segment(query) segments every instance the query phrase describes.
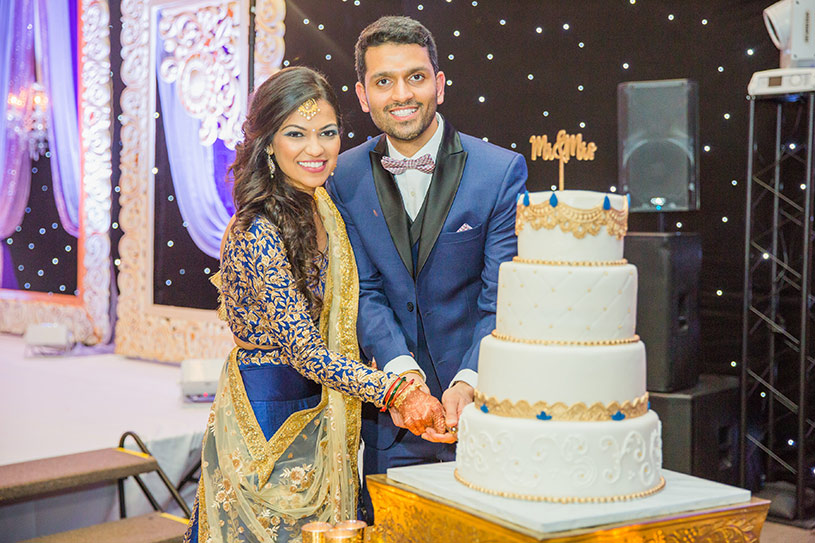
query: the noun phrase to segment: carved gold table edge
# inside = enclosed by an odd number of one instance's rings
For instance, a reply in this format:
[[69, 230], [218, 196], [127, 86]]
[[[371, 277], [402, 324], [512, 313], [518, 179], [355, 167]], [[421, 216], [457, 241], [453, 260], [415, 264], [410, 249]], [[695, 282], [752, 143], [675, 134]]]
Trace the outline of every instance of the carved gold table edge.
[[392, 480], [383, 475], [370, 475], [367, 480], [376, 516], [376, 524], [366, 530], [365, 541], [371, 543], [420, 543], [424, 542], [523, 543], [539, 541], [550, 543], [688, 543], [696, 542], [739, 543], [757, 542], [769, 509], [769, 501], [754, 497], [748, 502], [670, 514], [665, 516], [636, 519], [612, 524], [543, 534], [508, 522], [501, 518], [472, 509]]

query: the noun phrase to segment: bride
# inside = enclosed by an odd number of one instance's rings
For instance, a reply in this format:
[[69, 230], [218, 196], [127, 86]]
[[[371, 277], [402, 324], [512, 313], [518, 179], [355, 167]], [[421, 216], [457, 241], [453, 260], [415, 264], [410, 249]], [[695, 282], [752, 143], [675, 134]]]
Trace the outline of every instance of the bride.
[[299, 537], [302, 524], [313, 521], [338, 522], [356, 517], [358, 486], [357, 460], [361, 401], [369, 402], [400, 417], [410, 431], [420, 436], [428, 428], [444, 432], [443, 408], [425, 389], [401, 376], [379, 371], [360, 363], [356, 331], [358, 280], [352, 251], [342, 219], [322, 185], [335, 167], [340, 147], [340, 121], [335, 93], [320, 74], [302, 66], [278, 71], [254, 92], [233, 166], [236, 213], [226, 230], [221, 253], [221, 267], [213, 282], [220, 288], [220, 315], [229, 324], [236, 344], [225, 363], [203, 440], [201, 477], [185, 541], [218, 542], [258, 541], [285, 542]]

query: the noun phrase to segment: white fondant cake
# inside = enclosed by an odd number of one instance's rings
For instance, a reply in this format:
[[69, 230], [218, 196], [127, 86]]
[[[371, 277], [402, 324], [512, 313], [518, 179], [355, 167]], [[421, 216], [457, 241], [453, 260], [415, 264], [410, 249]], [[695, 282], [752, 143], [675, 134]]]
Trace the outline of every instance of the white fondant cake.
[[645, 347], [635, 334], [637, 282], [636, 268], [623, 260], [623, 237], [627, 228], [627, 200], [623, 196], [584, 191], [530, 193], [519, 199], [517, 220], [518, 258], [500, 266], [495, 332], [481, 341], [475, 403], [464, 410], [459, 423], [456, 476], [462, 483], [482, 491], [517, 498], [567, 502], [623, 500], [644, 496], [659, 490], [664, 483], [661, 474], [661, 424], [656, 414], [647, 408]]

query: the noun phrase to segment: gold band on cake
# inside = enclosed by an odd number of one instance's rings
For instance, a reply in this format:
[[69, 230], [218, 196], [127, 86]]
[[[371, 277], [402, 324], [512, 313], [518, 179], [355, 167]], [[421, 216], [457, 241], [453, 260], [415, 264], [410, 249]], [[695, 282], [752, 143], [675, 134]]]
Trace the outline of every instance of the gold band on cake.
[[664, 477], [660, 476], [660, 482], [654, 487], [644, 491], [622, 495], [590, 497], [555, 497], [521, 494], [501, 491], [497, 491], [475, 485], [462, 478], [457, 469], [454, 469], [454, 475], [457, 480], [469, 488], [484, 493], [497, 496], [514, 499], [552, 503], [570, 504], [577, 503], [609, 503], [634, 500], [652, 495], [662, 490], [665, 485], [665, 481]]
[[609, 340], [583, 341], [536, 339], [519, 338], [493, 330], [491, 334], [494, 337], [501, 340], [516, 343], [522, 343], [540, 345], [577, 346], [610, 346], [636, 343], [640, 341], [640, 337], [636, 334], [630, 338], [626, 338]]
[[516, 217], [516, 236], [525, 224], [529, 224], [534, 230], [545, 228], [550, 230], [559, 227], [563, 233], [572, 233], [577, 239], [581, 239], [588, 234], [595, 236], [600, 232], [602, 228], [606, 227], [609, 235], [621, 239], [625, 236], [627, 229], [627, 222], [628, 210], [627, 206], [620, 210], [612, 208], [604, 209], [602, 204], [590, 209], [581, 209], [570, 206], [563, 202], [559, 202], [553, 207], [548, 200], [539, 203], [527, 205], [518, 203]]
[[476, 388], [474, 395], [474, 401], [475, 407], [488, 414], [506, 417], [538, 419], [544, 421], [576, 421], [585, 422], [623, 420], [642, 416], [648, 412], [648, 392], [632, 400], [621, 403], [613, 402], [607, 405], [599, 401], [587, 407], [583, 402], [570, 405], [560, 402], [552, 404], [542, 401], [531, 404], [525, 400], [514, 402], [507, 399], [501, 400], [494, 397], [488, 397]]
[[525, 264], [530, 264], [554, 266], [576, 266], [595, 267], [618, 266], [623, 266], [629, 263], [627, 259], [600, 261], [565, 261], [545, 260], [521, 258], [521, 257], [517, 256], [513, 257], [513, 262]]

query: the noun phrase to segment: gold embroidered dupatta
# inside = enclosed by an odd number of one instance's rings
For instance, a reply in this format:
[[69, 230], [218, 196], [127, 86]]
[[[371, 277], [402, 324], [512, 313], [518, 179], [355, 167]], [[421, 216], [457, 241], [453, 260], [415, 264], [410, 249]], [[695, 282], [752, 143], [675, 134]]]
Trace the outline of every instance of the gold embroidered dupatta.
[[[299, 538], [302, 524], [313, 521], [335, 522], [355, 518], [358, 487], [357, 457], [360, 427], [360, 401], [323, 386], [321, 402], [314, 408], [293, 413], [270, 439], [266, 440], [250, 406], [238, 367], [236, 349], [231, 352], [223, 370], [203, 441], [201, 475], [197, 500], [199, 525], [198, 540], [202, 543], [257, 541], [275, 543]], [[314, 192], [317, 206], [328, 235], [329, 262], [323, 298], [324, 304], [320, 320], [320, 333], [328, 348], [359, 361], [356, 327], [358, 304], [358, 277], [355, 261], [342, 218], [325, 190], [321, 187]]]

